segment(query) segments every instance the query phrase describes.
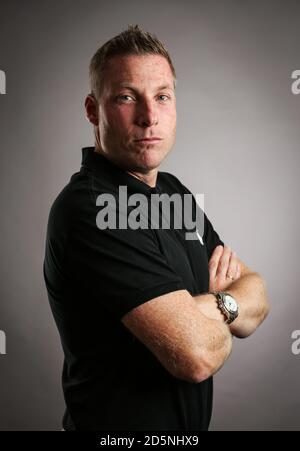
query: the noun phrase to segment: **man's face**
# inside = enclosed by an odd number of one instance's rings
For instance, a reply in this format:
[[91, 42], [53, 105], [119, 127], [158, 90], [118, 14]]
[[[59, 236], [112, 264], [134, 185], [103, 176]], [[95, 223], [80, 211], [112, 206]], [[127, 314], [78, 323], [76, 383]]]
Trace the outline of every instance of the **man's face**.
[[[169, 152], [174, 144], [176, 131], [176, 102], [174, 88], [173, 75], [168, 62], [165, 58], [159, 55], [149, 55], [141, 56], [132, 55], [113, 57], [108, 63], [103, 76], [103, 88], [99, 104], [99, 124], [100, 146], [102, 150], [111, 159], [125, 169], [146, 174], [151, 170], [157, 168]], [[141, 139], [155, 137], [161, 139], [154, 141], [140, 141]]]

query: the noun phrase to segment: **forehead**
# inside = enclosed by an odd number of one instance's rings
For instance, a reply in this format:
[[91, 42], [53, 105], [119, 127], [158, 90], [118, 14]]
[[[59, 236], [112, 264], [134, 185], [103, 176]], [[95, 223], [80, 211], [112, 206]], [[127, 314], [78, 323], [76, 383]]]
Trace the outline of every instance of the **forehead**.
[[121, 86], [127, 83], [142, 83], [154, 85], [157, 84], [168, 84], [173, 85], [173, 75], [167, 59], [160, 55], [128, 55], [124, 56], [116, 56], [110, 59], [108, 62], [104, 72], [104, 78], [105, 84], [113, 88]]

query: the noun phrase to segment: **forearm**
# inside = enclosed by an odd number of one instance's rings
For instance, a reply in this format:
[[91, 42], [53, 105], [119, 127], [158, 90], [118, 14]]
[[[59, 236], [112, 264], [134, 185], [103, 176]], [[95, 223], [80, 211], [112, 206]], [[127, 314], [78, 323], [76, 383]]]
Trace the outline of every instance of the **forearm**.
[[267, 296], [265, 281], [258, 273], [254, 272], [252, 273], [248, 273], [242, 276], [231, 284], [226, 290], [231, 295], [237, 300], [239, 307], [239, 316], [230, 326], [231, 334], [240, 338], [244, 338], [252, 334], [263, 321], [266, 317], [269, 311], [269, 302]]
[[210, 368], [210, 373], [213, 374], [221, 368], [231, 353], [232, 347], [232, 335], [228, 325], [225, 322], [225, 318], [218, 308], [213, 294], [203, 294], [198, 296], [193, 297], [200, 312], [208, 318], [208, 321], [203, 322], [202, 328], [205, 345], [201, 347]]
[[[267, 297], [265, 282], [261, 276], [246, 266], [228, 246], [224, 245], [224, 249], [222, 246], [217, 246], [214, 250], [209, 261], [209, 292], [212, 293], [219, 291], [227, 292], [233, 296], [237, 300], [239, 307], [239, 315], [230, 325], [230, 330], [233, 335], [242, 338], [246, 337], [253, 333], [265, 318], [269, 311], [269, 303]], [[208, 316], [216, 315], [215, 310], [217, 306], [216, 301], [210, 305], [204, 307]], [[198, 297], [201, 301], [202, 296]], [[222, 322], [225, 319], [221, 318]], [[232, 277], [234, 281], [231, 281]]]

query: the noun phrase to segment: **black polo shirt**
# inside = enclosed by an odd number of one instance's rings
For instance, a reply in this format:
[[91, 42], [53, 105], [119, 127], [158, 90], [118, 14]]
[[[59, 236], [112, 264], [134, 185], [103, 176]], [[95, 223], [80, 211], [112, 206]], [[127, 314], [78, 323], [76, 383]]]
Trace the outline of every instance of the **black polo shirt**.
[[156, 188], [152, 188], [120, 168], [100, 154], [94, 152], [94, 147], [83, 148], [82, 165], [79, 172], [75, 173], [53, 203], [49, 216], [44, 265], [44, 275], [51, 308], [59, 331], [64, 354], [64, 362], [62, 380], [66, 406], [63, 425], [66, 430], [207, 430], [210, 421], [212, 406], [212, 378], [197, 384], [175, 378], [165, 369], [151, 352], [122, 324], [121, 319], [128, 311], [158, 296], [185, 288], [192, 296], [209, 291], [208, 261], [215, 247], [223, 243], [205, 214], [203, 240], [185, 240], [183, 231], [174, 228], [142, 229], [100, 229], [95, 219], [101, 209], [97, 203], [99, 194], [108, 193], [117, 196], [119, 186], [126, 186], [128, 194], [141, 193], [147, 196], [154, 193], [178, 194], [192, 194], [175, 176], [165, 172], [158, 172]]

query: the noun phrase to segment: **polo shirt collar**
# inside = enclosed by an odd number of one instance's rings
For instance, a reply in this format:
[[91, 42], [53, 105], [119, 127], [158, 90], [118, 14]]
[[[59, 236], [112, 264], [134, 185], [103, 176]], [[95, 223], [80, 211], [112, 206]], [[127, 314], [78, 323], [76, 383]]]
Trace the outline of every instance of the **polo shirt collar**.
[[84, 147], [82, 150], [82, 160], [81, 167], [85, 167], [99, 175], [108, 175], [110, 180], [118, 185], [126, 185], [129, 191], [133, 193], [141, 193], [148, 195], [155, 193], [161, 193], [161, 189], [159, 180], [160, 174], [158, 171], [156, 185], [155, 187], [151, 187], [127, 172], [108, 159], [100, 153], [95, 152], [95, 147]]

